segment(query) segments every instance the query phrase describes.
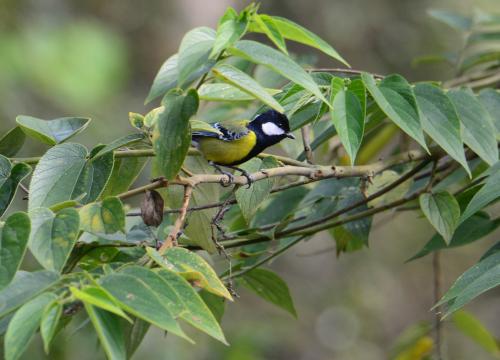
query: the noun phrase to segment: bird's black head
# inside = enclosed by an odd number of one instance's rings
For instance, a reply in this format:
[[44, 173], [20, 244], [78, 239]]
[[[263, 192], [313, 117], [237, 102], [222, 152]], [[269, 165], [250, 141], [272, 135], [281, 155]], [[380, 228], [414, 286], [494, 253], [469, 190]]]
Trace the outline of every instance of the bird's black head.
[[295, 139], [294, 135], [290, 132], [290, 128], [288, 118], [283, 114], [274, 110], [269, 110], [259, 115], [250, 123], [249, 128], [257, 133], [260, 140], [265, 142], [266, 147], [277, 143], [285, 138], [290, 138]]

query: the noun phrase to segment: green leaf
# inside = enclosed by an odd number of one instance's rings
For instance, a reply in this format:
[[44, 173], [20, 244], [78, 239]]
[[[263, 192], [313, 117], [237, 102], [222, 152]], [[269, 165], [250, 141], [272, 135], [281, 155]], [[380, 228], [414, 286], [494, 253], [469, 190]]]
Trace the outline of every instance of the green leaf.
[[345, 86], [345, 84], [344, 79], [337, 77], [332, 77], [332, 79], [330, 85], [330, 93], [331, 99], [335, 97], [337, 93], [343, 90]]
[[300, 187], [295, 187], [275, 193], [272, 197], [261, 206], [252, 220], [251, 225], [253, 227], [259, 227], [268, 224], [278, 223], [292, 216], [299, 206], [301, 201], [310, 190], [302, 186]]
[[399, 127], [406, 133], [415, 140], [425, 149], [427, 149], [419, 117], [419, 113], [416, 101], [410, 84], [402, 77], [396, 74], [387, 76], [377, 85], [372, 74], [363, 73], [361, 77], [366, 87], [382, 111]]
[[[359, 179], [344, 178], [346, 179], [328, 179], [321, 182], [312, 189], [302, 201], [303, 214], [307, 217], [304, 222], [315, 220], [351, 205], [365, 199], [364, 194], [360, 191], [361, 186]], [[372, 220], [371, 216], [359, 220], [350, 222], [342, 226], [331, 229], [331, 233], [335, 239], [337, 247], [337, 254], [344, 252], [350, 252], [358, 250], [364, 246], [368, 245], [369, 236]], [[368, 209], [367, 205], [363, 205], [349, 211], [344, 216], [354, 215]]]
[[18, 186], [21, 180], [23, 180], [31, 171], [31, 167], [24, 163], [19, 163], [13, 166], [9, 160], [1, 154], [0, 156], [0, 216], [2, 216], [5, 212], [9, 206], [17, 191]]
[[360, 103], [363, 110], [363, 116], [366, 117], [367, 108], [366, 89], [366, 88], [361, 78], [350, 79], [350, 82], [347, 83], [347, 90], [348, 90], [354, 93], [358, 98]]
[[500, 140], [500, 116], [497, 115], [500, 114], [500, 93], [496, 90], [490, 88], [482, 90], [479, 94], [479, 100], [485, 109], [489, 112], [490, 116], [493, 121], [496, 128], [496, 136], [497, 140]]
[[90, 118], [74, 117], [67, 117], [50, 120], [45, 120], [29, 116], [19, 115], [16, 119], [16, 121], [23, 131], [28, 135], [40, 141], [49, 145], [55, 145], [63, 142], [67, 140], [82, 131], [90, 124]]
[[436, 86], [429, 84], [417, 84], [414, 90], [420, 111], [420, 117], [424, 131], [454, 159], [471, 175], [465, 156], [461, 135], [460, 123], [454, 107], [452, 103], [441, 89]]
[[201, 290], [198, 294], [206, 305], [213, 315], [217, 322], [221, 323], [222, 319], [225, 309], [225, 299], [215, 295], [205, 290]]
[[192, 342], [182, 330], [177, 323], [175, 319], [166, 306], [162, 303], [160, 298], [156, 295], [150, 287], [142, 281], [130, 275], [116, 273], [112, 273], [103, 277], [99, 280], [100, 285], [113, 296], [124, 310], [158, 327]]
[[55, 214], [50, 210], [46, 208], [38, 208], [33, 210], [29, 214], [32, 228], [30, 236], [29, 248], [32, 254], [45, 269], [61, 272], [75, 244], [79, 234], [79, 227], [80, 221], [78, 213], [74, 208], [67, 208], [62, 210]]
[[87, 203], [96, 200], [103, 190], [111, 174], [113, 166], [113, 154], [109, 153], [95, 159], [90, 159], [86, 148], [79, 144], [67, 143], [54, 146], [43, 155], [35, 169], [31, 180], [28, 207], [29, 211], [38, 207], [48, 207], [69, 200], [78, 200], [82, 203]]
[[265, 88], [264, 88], [251, 77], [242, 71], [228, 64], [222, 64], [212, 69], [213, 73], [224, 81], [249, 94], [260, 100], [270, 107], [282, 113], [284, 112], [283, 107], [269, 94]]
[[472, 20], [470, 17], [466, 17], [457, 13], [445, 10], [434, 9], [430, 9], [428, 12], [430, 16], [444, 23], [457, 30], [462, 31], [468, 31], [472, 24]]
[[480, 261], [486, 258], [495, 253], [500, 251], [500, 241], [498, 241], [493, 245], [481, 256]]
[[139, 130], [143, 130], [144, 128], [144, 117], [142, 114], [131, 112], [129, 112], [129, 121], [131, 125], [135, 128]]
[[323, 52], [349, 67], [349, 65], [338, 53], [337, 51], [322, 39], [315, 34], [303, 27], [287, 19], [281, 17], [273, 16], [272, 18], [277, 28], [284, 38], [304, 44], [315, 48]]
[[113, 151], [122, 147], [128, 146], [134, 144], [138, 142], [146, 139], [148, 137], [143, 133], [134, 133], [122, 137], [113, 141], [105, 146], [92, 156], [94, 159], [98, 157]]
[[[229, 84], [221, 83], [206, 83], [201, 86], [198, 90], [200, 100], [213, 101], [224, 101], [222, 102], [231, 101], [239, 102], [246, 101], [251, 101], [255, 100], [255, 96], [243, 91], [236, 87]], [[263, 88], [269, 96], [275, 95], [281, 92], [280, 90], [268, 88]]]
[[459, 89], [455, 90], [450, 90], [447, 94], [454, 105], [462, 125], [462, 136], [465, 143], [488, 164], [492, 165], [498, 161], [498, 153], [496, 137], [496, 130], [488, 113], [474, 95], [465, 89]]
[[[370, 196], [384, 188], [400, 178], [402, 176], [395, 171], [391, 170], [387, 170], [380, 173], [373, 177], [366, 190], [366, 196]], [[396, 201], [399, 199], [403, 198], [406, 193], [410, 190], [412, 182], [410, 181], [405, 181], [405, 182], [396, 187], [385, 194], [370, 201], [369, 204], [373, 206], [378, 206]]]
[[112, 296], [103, 289], [95, 286], [87, 286], [80, 289], [71, 286], [69, 289], [75, 298], [81, 301], [85, 304], [91, 305], [107, 311], [115, 314], [122, 317], [128, 321], [132, 323], [132, 321], [129, 316], [126, 315]]
[[[216, 34], [213, 29], [206, 27], [199, 27], [193, 29], [186, 33], [181, 42], [179, 50], [177, 82], [179, 87], [186, 85], [189, 81], [190, 77], [193, 73], [199, 74], [198, 76], [209, 71], [212, 66], [215, 65], [215, 60], [208, 58], [211, 52], [214, 44]], [[203, 70], [201, 74], [199, 70]]]
[[228, 8], [217, 28], [217, 30], [213, 47], [210, 54], [210, 58], [214, 58], [221, 52], [232, 45], [244, 35], [248, 26], [248, 17], [246, 16], [239, 17], [234, 14], [234, 9]]
[[265, 66], [278, 73], [304, 88], [329, 105], [318, 86], [307, 72], [295, 62], [281, 52], [263, 44], [254, 41], [246, 40], [240, 40], [232, 47], [228, 51], [234, 55], [258, 64]]
[[151, 248], [146, 249], [149, 256], [159, 265], [168, 270], [174, 270], [179, 272], [182, 276], [188, 280], [192, 280], [196, 281], [198, 286], [219, 296], [232, 300], [232, 298], [229, 292], [217, 275], [212, 267], [201, 257], [195, 253], [183, 248], [177, 247], [167, 249], [162, 257], [155, 251]]
[[41, 336], [44, 344], [44, 350], [47, 355], [49, 352], [50, 346], [53, 339], [57, 332], [60, 319], [62, 314], [63, 306], [56, 300], [46, 306], [44, 310], [41, 318], [40, 329]]
[[125, 337], [123, 327], [120, 321], [120, 318], [113, 314], [86, 303], [84, 303], [85, 308], [94, 327], [98, 336], [100, 343], [104, 350], [108, 359], [115, 360], [123, 360], [127, 359], [127, 352], [125, 342]]
[[440, 300], [434, 307], [448, 303], [448, 308], [443, 318], [448, 316], [481, 294], [499, 285], [500, 285], [500, 252], [496, 252], [485, 258], [470, 268], [460, 276]]
[[481, 212], [472, 216], [459, 225], [453, 235], [448, 245], [445, 241], [442, 236], [436, 233], [424, 246], [419, 252], [406, 261], [408, 262], [420, 258], [434, 251], [466, 245], [482, 238], [489, 234], [500, 226], [500, 219], [491, 220], [488, 214]]
[[[419, 322], [412, 324], [407, 327], [398, 335], [393, 344], [388, 355], [388, 359], [394, 360], [418, 360], [411, 358], [418, 354], [419, 360], [430, 360], [421, 357], [420, 354], [424, 353], [423, 356], [428, 351], [432, 351], [433, 342], [429, 337], [433, 327], [426, 321], [419, 321]], [[430, 339], [429, 346], [425, 346], [425, 339]]]
[[453, 316], [453, 322], [456, 328], [460, 330], [464, 334], [470, 338], [476, 343], [491, 354], [498, 356], [500, 355], [500, 349], [495, 338], [493, 336], [484, 326], [479, 320], [470, 313], [462, 310], [456, 312]]
[[158, 297], [163, 305], [167, 307], [172, 315], [177, 318], [186, 310], [177, 294], [169, 283], [164, 281], [158, 274], [149, 269], [143, 267], [131, 265], [132, 266], [127, 266], [120, 269], [120, 273], [126, 274], [134, 277], [140, 280], [149, 286]]
[[125, 214], [122, 203], [118, 197], [108, 197], [100, 203], [93, 203], [86, 205], [80, 209], [80, 226], [82, 230], [95, 234], [110, 234], [118, 232], [125, 232]]
[[4, 341], [5, 351], [5, 360], [14, 360], [19, 359], [27, 347], [32, 337], [38, 328], [42, 317], [44, 308], [50, 303], [56, 299], [55, 295], [51, 293], [44, 293], [25, 304], [15, 313], [8, 326]]
[[140, 345], [150, 327], [150, 323], [147, 322], [138, 318], [137, 317], [132, 325], [125, 325], [126, 348], [127, 352], [127, 358], [130, 359]]
[[[255, 183], [249, 188], [241, 187], [236, 190], [235, 196], [246, 222], [249, 223], [257, 211], [262, 202], [268, 197], [273, 186], [274, 182], [272, 179], [266, 179]], [[265, 160], [263, 161], [258, 158], [253, 158], [240, 166], [244, 170], [250, 173], [256, 172], [262, 169], [268, 168], [273, 166], [268, 166], [265, 164], [270, 162]]]
[[490, 175], [487, 179], [484, 185], [473, 197], [462, 214], [460, 218], [460, 222], [463, 222], [475, 213], [488, 205], [493, 201], [500, 197], [500, 166], [496, 171], [496, 172]]
[[458, 203], [454, 196], [447, 192], [443, 191], [444, 192], [432, 193], [425, 193], [419, 196], [420, 207], [423, 212], [429, 221], [437, 231], [438, 233], [442, 235], [447, 244], [449, 244], [452, 238], [454, 232], [459, 223], [460, 215], [460, 208]]
[[165, 61], [160, 68], [153, 82], [152, 86], [148, 95], [144, 103], [147, 104], [153, 100], [165, 94], [170, 90], [177, 86], [178, 68], [178, 54], [174, 54]]
[[340, 139], [350, 159], [351, 165], [354, 165], [357, 152], [360, 148], [364, 132], [364, 125], [365, 121], [363, 108], [357, 96], [351, 90], [340, 90], [332, 100], [332, 105], [331, 116]]
[[137, 179], [147, 163], [147, 158], [133, 157], [124, 157], [115, 159], [112, 172], [106, 185], [102, 193], [99, 198], [102, 199], [120, 194], [128, 190]]
[[42, 270], [34, 272], [18, 271], [10, 284], [0, 292], [0, 318], [11, 312], [39, 294], [52, 286], [58, 281], [59, 276], [56, 272]]
[[264, 33], [276, 46], [279, 50], [288, 55], [286, 44], [280, 31], [272, 17], [268, 15], [262, 14], [254, 14], [253, 19], [256, 23], [260, 29], [260, 31]]
[[153, 132], [153, 145], [157, 155], [155, 159], [162, 174], [169, 180], [173, 179], [177, 174], [183, 163], [189, 148], [191, 140], [189, 121], [190, 117], [196, 113], [198, 108], [198, 97], [196, 92], [193, 88], [184, 95], [178, 90], [173, 90], [168, 93], [162, 101], [162, 103], [165, 107], [164, 111], [159, 114], [158, 120]]
[[200, 296], [186, 280], [174, 272], [163, 268], [158, 270], [157, 271], [158, 275], [175, 291], [187, 311], [181, 314], [181, 318], [183, 319], [196, 328], [227, 345], [228, 345], [221, 328], [215, 317], [207, 306], [203, 301]]
[[0, 155], [3, 155], [7, 157], [12, 157], [17, 154], [24, 144], [26, 135], [18, 125], [3, 135], [0, 139]]
[[266, 269], [256, 268], [244, 274], [241, 278], [241, 284], [265, 300], [278, 306], [291, 314], [295, 317], [298, 317], [292, 301], [287, 284], [275, 273]]
[[9, 216], [4, 223], [0, 223], [0, 289], [4, 289], [13, 279], [24, 257], [30, 233], [30, 220], [26, 213], [20, 212], [16, 212]]

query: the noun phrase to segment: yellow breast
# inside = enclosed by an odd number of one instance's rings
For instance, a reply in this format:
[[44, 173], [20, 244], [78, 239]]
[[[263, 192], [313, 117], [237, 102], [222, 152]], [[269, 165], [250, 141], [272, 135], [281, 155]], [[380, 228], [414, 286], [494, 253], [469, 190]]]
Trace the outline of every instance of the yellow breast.
[[256, 134], [251, 130], [248, 134], [237, 140], [229, 141], [225, 141], [214, 138], [202, 138], [198, 140], [199, 145], [199, 149], [207, 160], [223, 165], [229, 165], [237, 163], [247, 156], [254, 147], [257, 140]]

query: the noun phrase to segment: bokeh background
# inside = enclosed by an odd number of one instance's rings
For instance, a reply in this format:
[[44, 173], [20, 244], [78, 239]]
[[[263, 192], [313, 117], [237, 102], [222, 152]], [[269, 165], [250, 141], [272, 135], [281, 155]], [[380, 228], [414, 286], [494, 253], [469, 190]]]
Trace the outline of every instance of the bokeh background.
[[[232, 347], [227, 348], [198, 333], [191, 334], [198, 344], [194, 346], [152, 329], [136, 354], [135, 359], [225, 359], [229, 360], [278, 359], [314, 359], [385, 360], [395, 340], [405, 328], [420, 321], [432, 321], [432, 268], [430, 256], [406, 265], [403, 261], [415, 253], [434, 233], [426, 221], [411, 214], [393, 213], [376, 217], [370, 239], [370, 248], [336, 258], [332, 239], [326, 234], [320, 234], [270, 264], [288, 282], [299, 315], [297, 319], [242, 290], [238, 301], [227, 306], [222, 325]], [[144, 113], [150, 110], [143, 103], [156, 72], [165, 59], [176, 51], [183, 34], [195, 26], [216, 26], [218, 18], [229, 5], [239, 9], [247, 5], [246, 1], [214, 0], [161, 0], [142, 1], [124, 0], [90, 1], [48, 0], [0, 0], [0, 134], [14, 126], [16, 114], [25, 114], [47, 119], [73, 115], [90, 116], [93, 120], [89, 129], [75, 139], [88, 146], [110, 141], [129, 132], [128, 111]], [[499, 0], [348, 0], [273, 0], [261, 2], [261, 12], [287, 17], [314, 31], [334, 46], [355, 68], [384, 74], [398, 72], [411, 80], [444, 79], [453, 76], [453, 70], [443, 65], [411, 66], [414, 57], [461, 48], [462, 38], [449, 28], [429, 18], [426, 12], [429, 8], [449, 9], [469, 14], [476, 8], [500, 13]], [[36, 338], [24, 359], [100, 359], [104, 356], [91, 329], [88, 325], [59, 337], [54, 354], [44, 357], [40, 340]], [[478, 243], [442, 253], [443, 285], [446, 289], [456, 277], [475, 262], [499, 235], [498, 231]], [[490, 359], [489, 354], [445, 323], [445, 351], [450, 359]], [[496, 336], [500, 338], [500, 293], [498, 288], [475, 301], [466, 308], [479, 318]], [[20, 156], [37, 155], [46, 149], [29, 139]], [[339, 66], [329, 59], [317, 53], [317, 66]], [[297, 54], [305, 52], [302, 46], [289, 46]], [[19, 194], [13, 209], [22, 204]]]

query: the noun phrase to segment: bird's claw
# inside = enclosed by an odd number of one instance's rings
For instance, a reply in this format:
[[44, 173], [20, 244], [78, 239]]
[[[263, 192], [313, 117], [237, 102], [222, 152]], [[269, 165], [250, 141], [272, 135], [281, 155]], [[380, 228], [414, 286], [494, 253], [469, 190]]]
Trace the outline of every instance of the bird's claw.
[[255, 181], [255, 180], [251, 174], [244, 170], [241, 171], [243, 177], [244, 176], [247, 180], [247, 188], [250, 188], [251, 186]]
[[222, 171], [221, 170], [222, 175], [226, 175], [227, 177], [227, 181], [223, 178], [221, 178], [220, 183], [223, 187], [227, 187], [234, 183], [234, 175], [228, 172]]

